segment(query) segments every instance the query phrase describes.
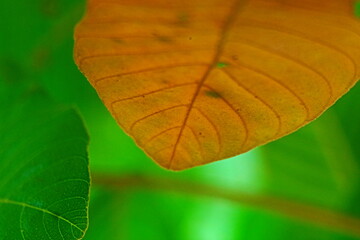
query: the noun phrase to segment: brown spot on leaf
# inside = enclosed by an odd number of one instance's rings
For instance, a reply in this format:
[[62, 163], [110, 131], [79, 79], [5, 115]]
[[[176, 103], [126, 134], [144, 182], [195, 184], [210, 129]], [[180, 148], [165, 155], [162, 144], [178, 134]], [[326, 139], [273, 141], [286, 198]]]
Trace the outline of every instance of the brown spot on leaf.
[[154, 32], [153, 36], [159, 41], [165, 43], [171, 43], [172, 41], [172, 39], [170, 37], [156, 34]]
[[177, 20], [175, 24], [178, 26], [183, 27], [187, 27], [189, 24], [189, 17], [188, 13], [184, 12], [182, 12], [177, 16]]
[[217, 92], [208, 90], [209, 91], [205, 91], [205, 95], [209, 97], [216, 98], [221, 98], [221, 95], [218, 93]]

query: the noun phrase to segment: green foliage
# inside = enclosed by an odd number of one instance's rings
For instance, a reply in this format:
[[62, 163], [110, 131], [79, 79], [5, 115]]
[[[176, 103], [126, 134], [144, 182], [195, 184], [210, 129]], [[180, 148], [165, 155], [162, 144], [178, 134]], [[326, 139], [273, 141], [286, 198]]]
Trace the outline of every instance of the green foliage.
[[[70, 197], [83, 197], [87, 200], [88, 188], [86, 182], [69, 182], [53, 186], [57, 182], [73, 178], [89, 181], [86, 157], [87, 136], [77, 115], [73, 110], [58, 106], [64, 104], [77, 106], [86, 123], [91, 140], [89, 148], [90, 166], [94, 176], [106, 176], [110, 174], [118, 184], [113, 186], [94, 181], [91, 193], [89, 229], [84, 239], [167, 240], [243, 240], [286, 240], [354, 240], [360, 237], [343, 226], [348, 223], [340, 222], [331, 226], [314, 221], [308, 221], [290, 215], [300, 210], [292, 207], [289, 214], [272, 209], [272, 204], [262, 206], [236, 201], [219, 192], [249, 195], [255, 197], [266, 195], [282, 201], [299, 203], [350, 217], [356, 219], [360, 218], [360, 147], [360, 84], [356, 86], [322, 117], [294, 134], [238, 157], [180, 173], [167, 172], [157, 167], [119, 128], [86, 80], [77, 69], [72, 59], [73, 44], [72, 33], [75, 24], [81, 17], [85, 1], [61, 0], [44, 0], [26, 1], [16, 4], [9, 0], [1, 0], [0, 5], [1, 22], [0, 53], [0, 199], [8, 199], [51, 211], [56, 215], [71, 219], [83, 230], [86, 205], [84, 200], [65, 202], [62, 206], [48, 206], [53, 202]], [[71, 228], [78, 237], [81, 232], [55, 216], [22, 204], [8, 204], [0, 203], [0, 239], [22, 240], [20, 226], [28, 227], [24, 234], [26, 240], [57, 239], [72, 239]], [[70, 209], [83, 209], [82, 215], [65, 215]], [[40, 86], [56, 103], [51, 102], [43, 93], [32, 86]], [[65, 238], [59, 235], [58, 222]], [[36, 158], [32, 159], [40, 150], [44, 151]], [[44, 232], [43, 219], [49, 236]], [[201, 190], [211, 188], [205, 195]], [[22, 225], [20, 225], [20, 215], [22, 211]], [[38, 234], [34, 238], [29, 234]]]
[[34, 89], [23, 91], [13, 85], [8, 89], [2, 82], [0, 100], [0, 144], [1, 148], [0, 153], [0, 239], [80, 239], [87, 228], [87, 215], [89, 188], [90, 179], [89, 178], [87, 152], [88, 137], [83, 125], [82, 121], [74, 110], [54, 105], [42, 91]]

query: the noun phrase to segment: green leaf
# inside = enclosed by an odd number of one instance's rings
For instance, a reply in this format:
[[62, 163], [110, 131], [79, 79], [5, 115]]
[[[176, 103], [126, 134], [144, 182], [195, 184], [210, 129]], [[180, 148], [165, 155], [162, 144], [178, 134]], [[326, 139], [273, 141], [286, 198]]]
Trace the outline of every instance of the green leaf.
[[23, 239], [30, 240], [61, 240], [82, 239], [88, 225], [89, 176], [87, 152], [88, 138], [81, 119], [75, 111], [71, 109], [57, 106], [50, 101], [43, 93], [37, 90], [28, 91], [24, 93], [12, 88], [4, 88], [0, 83], [0, 240], [19, 240]]

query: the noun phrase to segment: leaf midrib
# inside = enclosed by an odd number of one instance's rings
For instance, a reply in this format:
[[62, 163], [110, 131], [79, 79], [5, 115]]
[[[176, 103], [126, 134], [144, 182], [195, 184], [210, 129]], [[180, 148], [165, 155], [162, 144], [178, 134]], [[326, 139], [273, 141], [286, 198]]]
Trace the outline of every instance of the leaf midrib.
[[241, 7], [242, 7], [246, 4], [247, 0], [235, 0], [228, 17], [221, 28], [222, 29], [220, 33], [220, 38], [217, 44], [216, 51], [213, 59], [197, 86], [196, 90], [192, 99], [188, 106], [188, 109], [184, 118], [184, 120], [175, 143], [169, 162], [168, 169], [172, 168], [174, 157], [181, 138], [189, 117], [194, 104], [195, 103], [200, 91], [212, 70], [214, 69], [214, 67], [219, 60], [223, 52], [223, 48], [230, 28], [235, 20], [239, 12]]

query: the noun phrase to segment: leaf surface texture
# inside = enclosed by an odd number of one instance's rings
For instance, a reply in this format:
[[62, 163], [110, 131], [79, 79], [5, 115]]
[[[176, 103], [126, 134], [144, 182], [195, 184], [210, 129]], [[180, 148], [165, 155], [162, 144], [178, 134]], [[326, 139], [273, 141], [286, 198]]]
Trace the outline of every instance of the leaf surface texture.
[[56, 106], [40, 91], [20, 93], [11, 88], [6, 89], [0, 85], [0, 143], [0, 239], [33, 240], [63, 240], [82, 239], [88, 225], [89, 177], [87, 151], [88, 137], [80, 118], [74, 110]]
[[198, 1], [133, 0], [115, 1], [89, 0], [86, 16], [76, 29], [75, 60], [80, 69], [86, 76], [119, 124], [151, 158], [164, 168], [175, 170], [181, 170], [238, 155], [255, 147], [289, 134], [317, 117], [353, 86], [359, 77], [358, 66], [360, 62], [360, 24], [354, 13], [355, 2], [351, 0], [314, 1], [310, 0], [274, 0], [222, 1], [218, 0]]

